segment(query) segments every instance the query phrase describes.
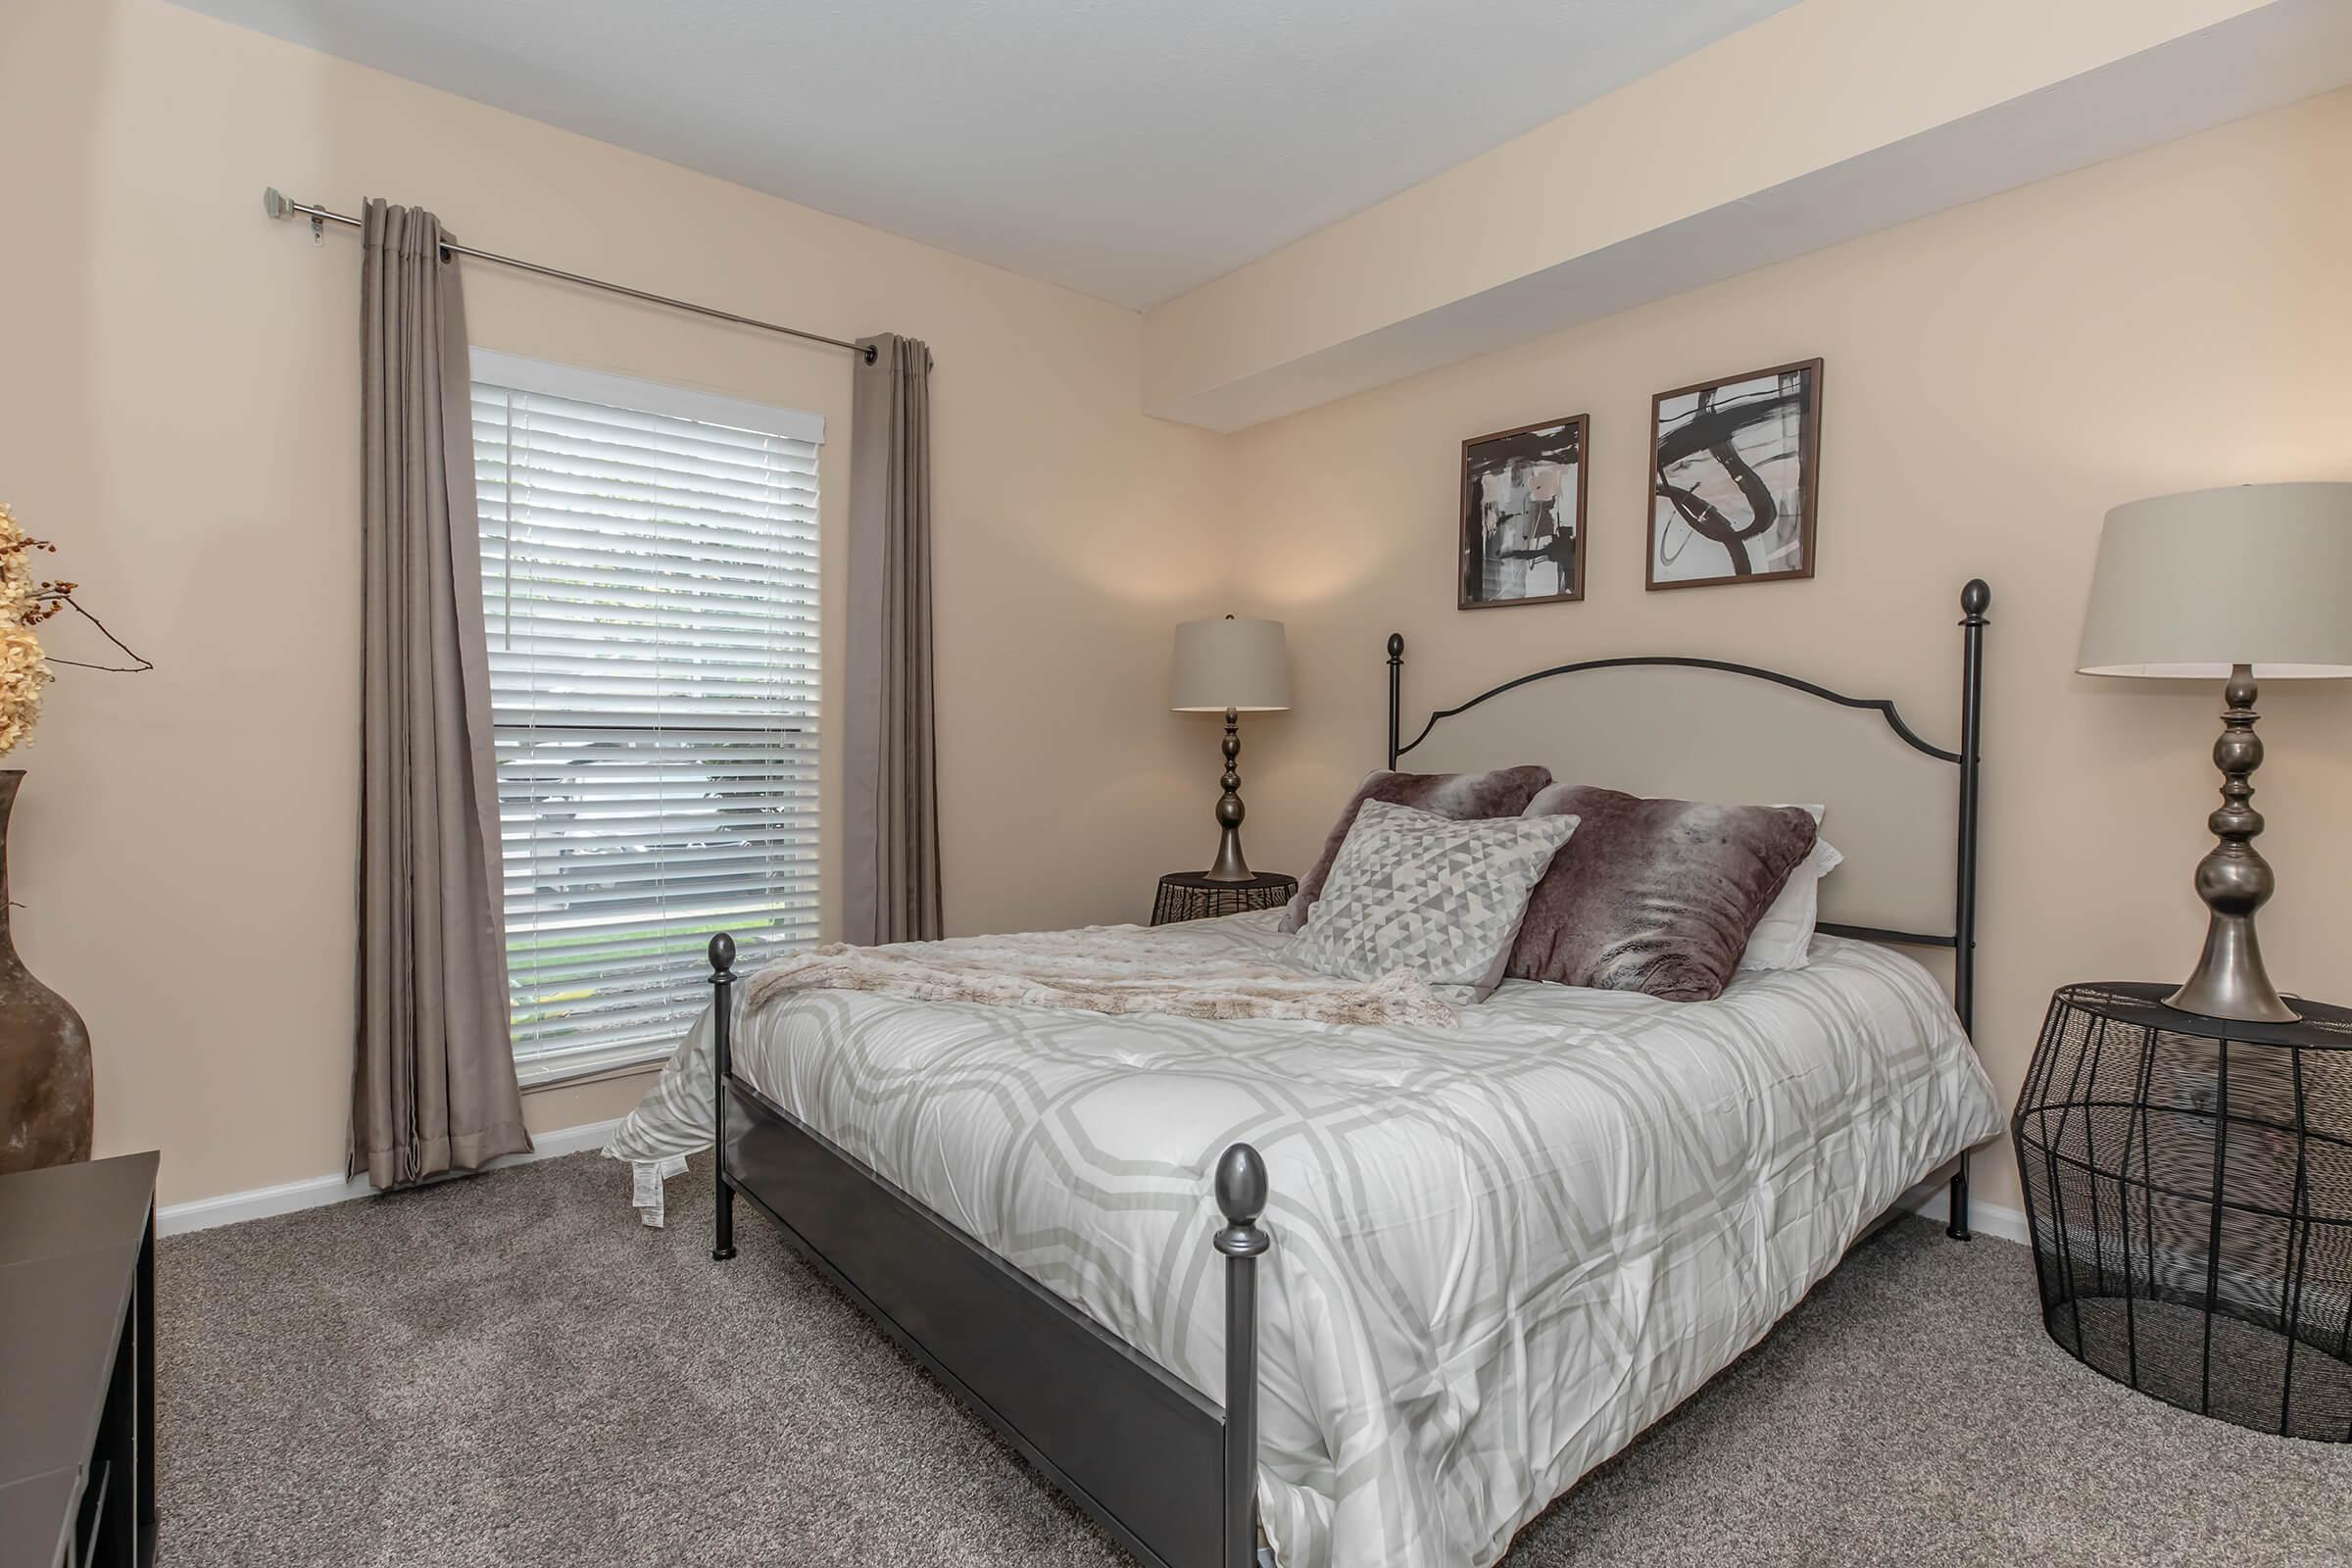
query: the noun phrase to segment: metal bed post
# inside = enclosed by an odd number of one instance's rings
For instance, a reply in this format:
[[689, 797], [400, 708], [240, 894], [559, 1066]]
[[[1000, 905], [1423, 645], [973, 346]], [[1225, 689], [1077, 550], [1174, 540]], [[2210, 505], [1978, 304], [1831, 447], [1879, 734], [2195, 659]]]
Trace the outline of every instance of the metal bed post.
[[1256, 1259], [1271, 1246], [1268, 1236], [1255, 1222], [1263, 1211], [1269, 1191], [1262, 1156], [1248, 1143], [1236, 1143], [1221, 1155], [1214, 1177], [1215, 1198], [1227, 1224], [1213, 1235], [1213, 1247], [1226, 1258], [1226, 1350], [1224, 1422], [1222, 1568], [1251, 1568], [1256, 1561], [1257, 1383]]
[[[1983, 579], [1972, 579], [1962, 590], [1964, 645], [1956, 887], [1954, 995], [1956, 1015], [1973, 1043], [1975, 956], [1984, 640], [1990, 590]], [[1969, 1241], [1969, 1153], [1964, 1151], [1949, 1188], [1947, 1235], [1956, 1240]]]
[[1405, 642], [1400, 634], [1392, 632], [1387, 641], [1389, 673], [1388, 767], [1394, 771], [1399, 753], [1401, 659]]
[[731, 1064], [732, 992], [736, 977], [731, 967], [737, 950], [731, 935], [722, 932], [711, 937], [707, 953], [711, 970], [714, 1079], [713, 1083], [715, 1219], [713, 1261], [723, 1262], [737, 1255], [733, 1242], [734, 1193], [726, 1168], [726, 1105]]

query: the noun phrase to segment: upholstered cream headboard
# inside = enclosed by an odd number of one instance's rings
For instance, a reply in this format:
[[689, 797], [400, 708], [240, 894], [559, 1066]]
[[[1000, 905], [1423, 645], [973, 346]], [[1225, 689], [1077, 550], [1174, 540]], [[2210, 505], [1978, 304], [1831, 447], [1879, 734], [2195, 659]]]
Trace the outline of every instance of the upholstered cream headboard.
[[1972, 580], [1961, 596], [1962, 732], [1955, 747], [1938, 746], [1915, 732], [1889, 701], [1848, 695], [1780, 672], [1709, 660], [1658, 657], [1594, 660], [1529, 673], [1408, 726], [1402, 710], [1402, 638], [1390, 638], [1391, 766], [1431, 773], [1540, 762], [1562, 781], [1689, 800], [1826, 806], [1823, 835], [1847, 857], [1841, 869], [1822, 883], [1822, 926], [1839, 934], [1954, 950], [1954, 1002], [1964, 1024], [1971, 1022], [1983, 638], [1990, 590]]

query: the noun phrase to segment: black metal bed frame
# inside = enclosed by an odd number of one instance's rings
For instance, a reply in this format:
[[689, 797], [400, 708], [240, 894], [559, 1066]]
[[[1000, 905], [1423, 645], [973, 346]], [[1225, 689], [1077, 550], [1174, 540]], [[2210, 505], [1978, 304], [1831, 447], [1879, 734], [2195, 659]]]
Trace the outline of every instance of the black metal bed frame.
[[[1225, 1223], [1209, 1240], [1226, 1264], [1225, 1401], [1212, 1401], [805, 1123], [732, 1071], [734, 940], [724, 933], [711, 938], [717, 1170], [714, 1262], [734, 1258], [734, 1202], [740, 1195], [779, 1225], [793, 1245], [885, 1331], [1148, 1568], [1274, 1568], [1257, 1529], [1257, 1262], [1271, 1243], [1258, 1222], [1268, 1200], [1266, 1166], [1252, 1146], [1235, 1143], [1217, 1160], [1212, 1189]], [[1921, 740], [1887, 700], [1852, 698], [1784, 673], [1700, 658], [1636, 657], [1581, 662], [1528, 674], [1434, 714], [1411, 742], [1400, 742], [1402, 635], [1389, 637], [1389, 765], [1425, 740], [1437, 723], [1529, 682], [1602, 668], [1647, 665], [1701, 667], [1770, 681], [1841, 706], [1877, 710], [1906, 745], [1961, 768], [1955, 931], [1949, 936], [1822, 922], [1820, 930], [1867, 940], [1954, 950], [1956, 1009], [1965, 1028], [1973, 1019], [1983, 636], [1990, 590], [1979, 579], [1964, 588], [1962, 747], [1951, 753]], [[1967, 1155], [1951, 1182], [1950, 1235], [1967, 1239]]]

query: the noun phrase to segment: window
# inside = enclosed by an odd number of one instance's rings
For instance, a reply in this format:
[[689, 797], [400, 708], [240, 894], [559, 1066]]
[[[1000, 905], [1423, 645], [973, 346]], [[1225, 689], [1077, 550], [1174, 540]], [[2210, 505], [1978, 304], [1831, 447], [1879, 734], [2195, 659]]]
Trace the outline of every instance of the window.
[[661, 1056], [710, 997], [702, 955], [712, 932], [731, 931], [750, 965], [815, 941], [818, 898], [818, 416], [475, 351], [472, 412], [495, 741], [514, 1050], [525, 1084], [581, 1075]]

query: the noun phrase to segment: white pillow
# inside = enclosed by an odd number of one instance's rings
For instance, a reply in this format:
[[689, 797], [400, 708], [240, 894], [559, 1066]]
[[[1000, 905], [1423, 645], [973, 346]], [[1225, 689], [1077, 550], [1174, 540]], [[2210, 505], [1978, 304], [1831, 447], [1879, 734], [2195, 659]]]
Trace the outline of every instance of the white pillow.
[[[1825, 840], [1818, 840], [1805, 861], [1791, 871], [1782, 890], [1754, 928], [1738, 966], [1739, 970], [1780, 970], [1803, 968], [1808, 964], [1807, 953], [1818, 918], [1818, 881], [1841, 863], [1844, 857]], [[1825, 813], [1825, 807], [1808, 805], [1803, 807], [1819, 824]]]
[[1285, 947], [1288, 960], [1310, 970], [1364, 980], [1378, 979], [1398, 968], [1411, 970], [1437, 989], [1463, 988], [1472, 1000], [1483, 1000], [1503, 977], [1533, 888], [1580, 821], [1574, 815], [1461, 820], [1391, 803], [1370, 800], [1361, 807], [1302, 929]]

